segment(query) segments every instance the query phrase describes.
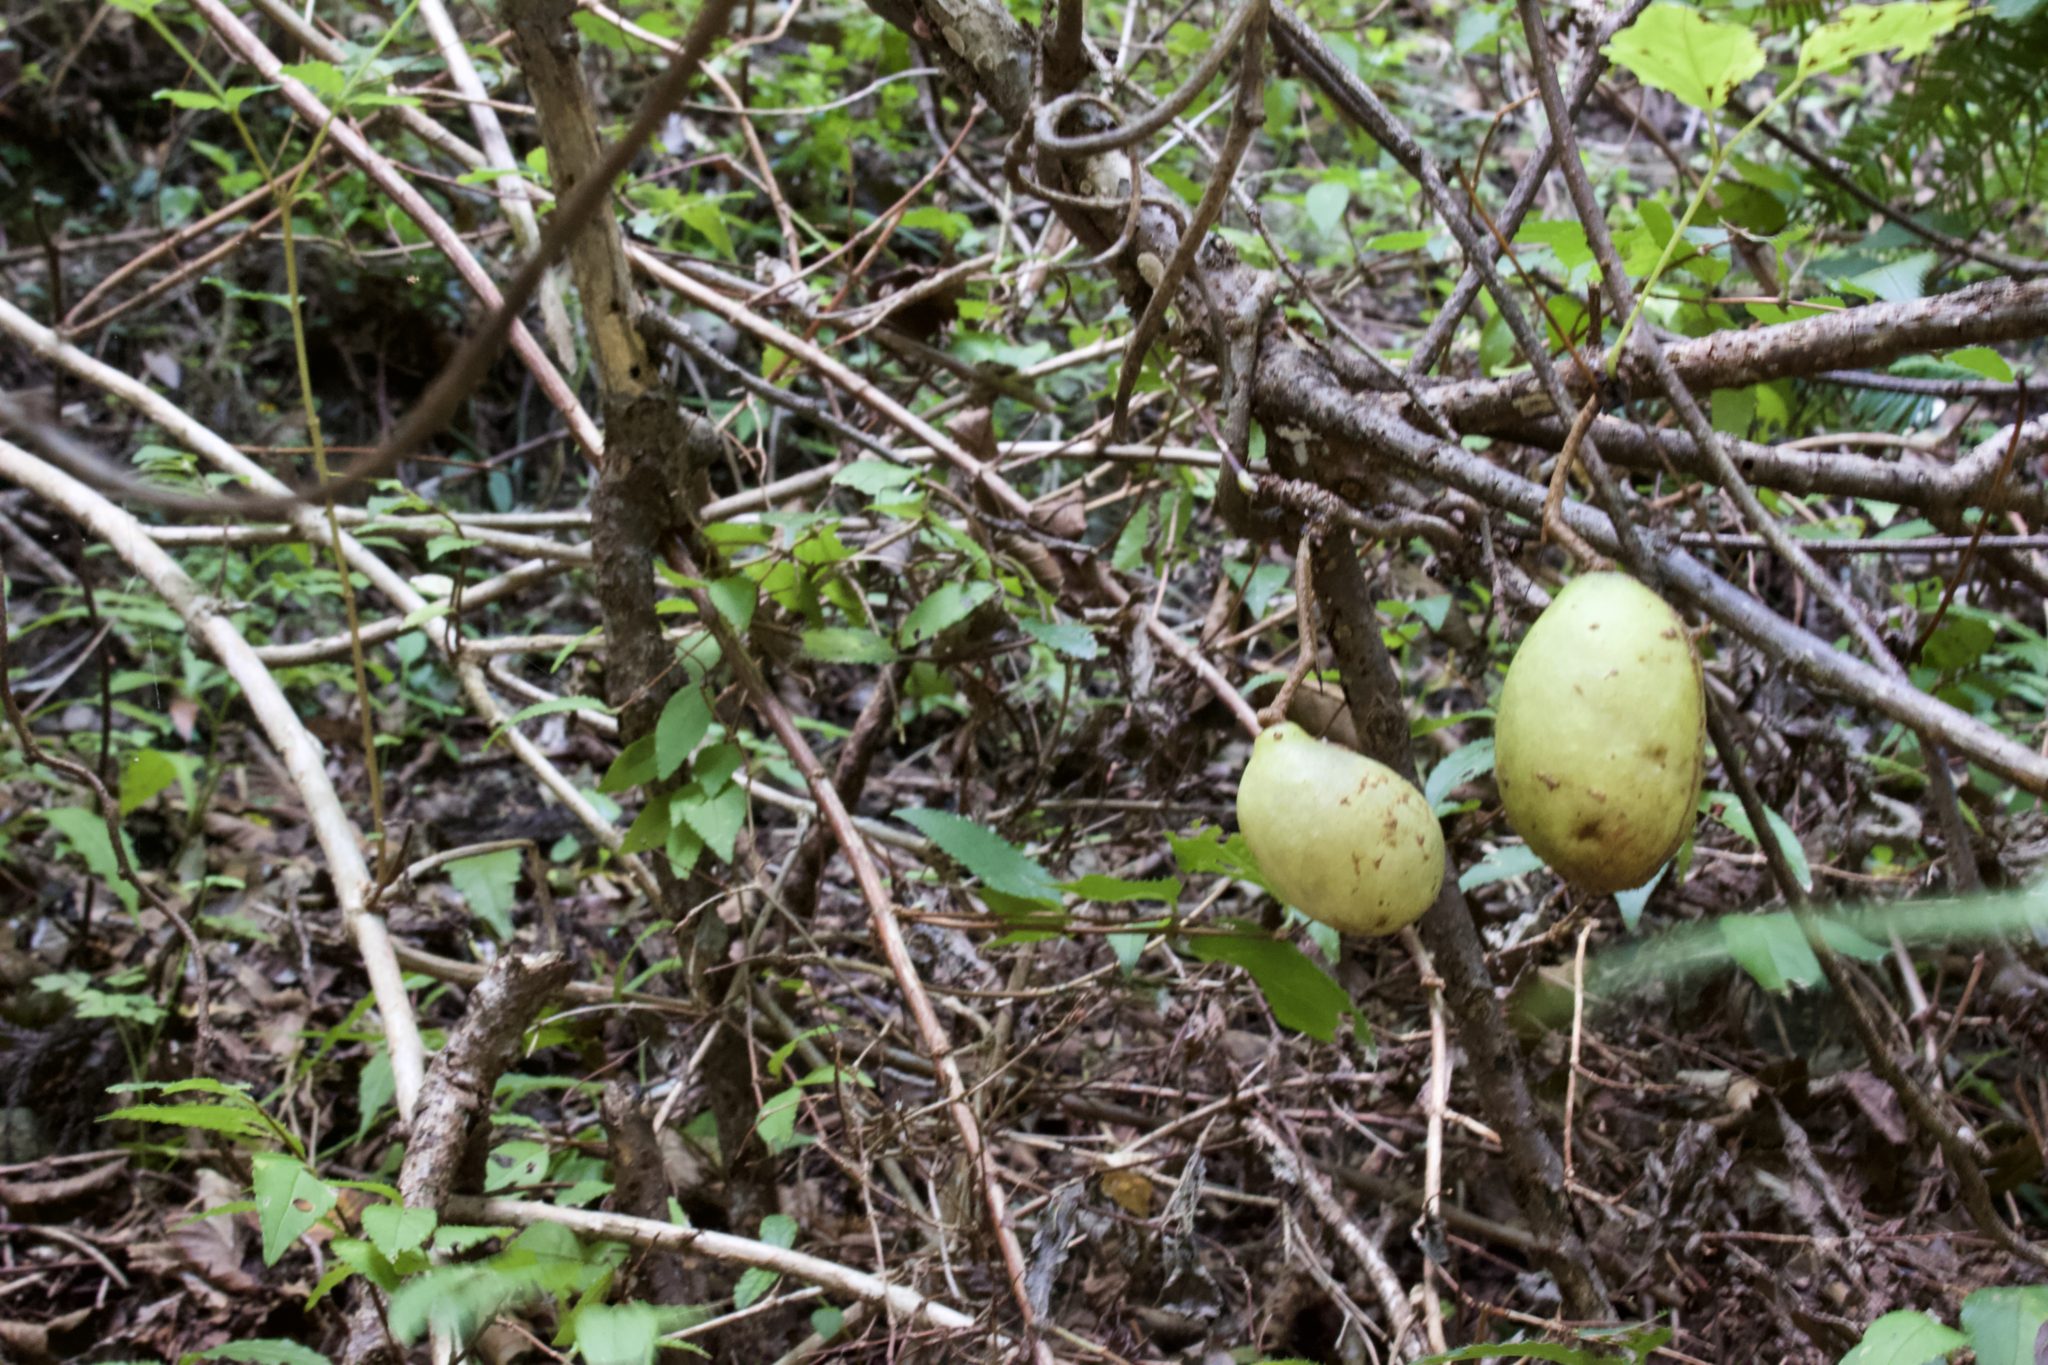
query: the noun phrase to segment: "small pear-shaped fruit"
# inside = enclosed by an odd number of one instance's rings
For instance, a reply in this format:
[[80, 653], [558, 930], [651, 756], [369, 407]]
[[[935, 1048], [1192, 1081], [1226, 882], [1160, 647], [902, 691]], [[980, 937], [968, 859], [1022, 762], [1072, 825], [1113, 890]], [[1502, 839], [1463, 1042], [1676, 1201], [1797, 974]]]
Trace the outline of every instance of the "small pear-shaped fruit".
[[1693, 826], [1703, 770], [1704, 696], [1700, 662], [1678, 613], [1649, 589], [1621, 573], [1591, 573], [1572, 580], [1557, 596], [1526, 635], [1508, 671], [1496, 713], [1496, 777], [1508, 821], [1544, 861], [1575, 887], [1598, 894], [1642, 886], [1676, 852]]
[[1419, 790], [1389, 768], [1352, 750], [1318, 740], [1293, 723], [1282, 723], [1259, 734], [1237, 790], [1239, 827], [1268, 882], [1287, 903], [1341, 932], [1363, 935], [1388, 935], [1419, 918], [1434, 902], [1444, 875], [1444, 846], [1439, 824]]

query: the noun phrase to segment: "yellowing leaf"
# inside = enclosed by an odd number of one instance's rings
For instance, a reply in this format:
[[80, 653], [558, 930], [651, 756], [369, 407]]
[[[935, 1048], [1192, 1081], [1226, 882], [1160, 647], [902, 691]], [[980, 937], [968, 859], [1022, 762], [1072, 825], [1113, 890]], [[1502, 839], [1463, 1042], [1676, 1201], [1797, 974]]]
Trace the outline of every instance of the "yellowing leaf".
[[1710, 111], [1723, 106], [1733, 92], [1762, 69], [1766, 57], [1754, 35], [1746, 27], [1709, 20], [1691, 7], [1665, 3], [1652, 4], [1635, 23], [1615, 37], [1602, 51], [1609, 59], [1633, 73], [1643, 84], [1667, 91], [1689, 106]]

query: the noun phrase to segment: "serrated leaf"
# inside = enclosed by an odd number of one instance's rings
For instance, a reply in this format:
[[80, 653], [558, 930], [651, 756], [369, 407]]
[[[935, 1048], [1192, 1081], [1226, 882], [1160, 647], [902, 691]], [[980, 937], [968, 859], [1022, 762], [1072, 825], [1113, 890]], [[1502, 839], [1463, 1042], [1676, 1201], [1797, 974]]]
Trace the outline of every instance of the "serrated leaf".
[[1084, 899], [1101, 903], [1160, 902], [1167, 904], [1177, 903], [1184, 885], [1178, 878], [1132, 880], [1097, 874], [1091, 874], [1080, 879], [1062, 884], [1062, 889]]
[[680, 793], [672, 803], [671, 812], [673, 818], [684, 823], [722, 862], [730, 862], [735, 852], [737, 835], [745, 823], [749, 806], [749, 795], [744, 787], [729, 784], [716, 795], [706, 796], [699, 790]]
[[102, 1121], [122, 1120], [194, 1128], [243, 1139], [265, 1138], [275, 1136], [269, 1124], [258, 1114], [248, 1109], [219, 1105], [188, 1104], [184, 1105], [146, 1104], [126, 1107], [105, 1116]]
[[252, 1158], [254, 1194], [262, 1237], [262, 1254], [265, 1266], [274, 1266], [286, 1251], [336, 1204], [339, 1192], [319, 1179], [294, 1157], [276, 1153], [260, 1153]]
[[906, 647], [913, 647], [931, 639], [965, 619], [979, 606], [994, 596], [997, 590], [994, 584], [982, 581], [964, 583], [950, 582], [943, 584], [925, 598], [905, 617], [898, 636]]
[[511, 911], [516, 902], [515, 893], [523, 859], [523, 848], [510, 848], [451, 861], [446, 869], [451, 883], [469, 907], [501, 941], [510, 939], [514, 932]]
[[1206, 828], [1196, 830], [1185, 836], [1168, 831], [1167, 838], [1177, 866], [1184, 873], [1191, 875], [1215, 874], [1250, 882], [1270, 892], [1270, 888], [1251, 853], [1241, 833], [1224, 838], [1221, 829]]
[[1754, 34], [1746, 27], [1708, 19], [1695, 8], [1670, 3], [1652, 4], [1635, 22], [1609, 42], [1602, 52], [1612, 61], [1633, 73], [1643, 84], [1662, 89], [1694, 108], [1711, 111], [1722, 107], [1734, 91], [1762, 69], [1766, 57]]
[[735, 631], [744, 634], [750, 626], [758, 604], [759, 586], [752, 580], [740, 574], [719, 579], [709, 584], [706, 591], [713, 606]]
[[1043, 867], [991, 829], [975, 821], [945, 812], [915, 808], [898, 810], [895, 817], [912, 826], [988, 888], [1017, 899], [1057, 907], [1061, 902], [1058, 886]]
[[438, 1226], [438, 1217], [434, 1209], [406, 1207], [389, 1203], [365, 1205], [361, 1214], [361, 1223], [369, 1239], [381, 1254], [393, 1259], [406, 1252], [422, 1248]]
[[660, 1332], [660, 1314], [654, 1306], [643, 1303], [606, 1304], [592, 1303], [578, 1308], [574, 1316], [575, 1345], [585, 1365], [651, 1365], [655, 1358]]

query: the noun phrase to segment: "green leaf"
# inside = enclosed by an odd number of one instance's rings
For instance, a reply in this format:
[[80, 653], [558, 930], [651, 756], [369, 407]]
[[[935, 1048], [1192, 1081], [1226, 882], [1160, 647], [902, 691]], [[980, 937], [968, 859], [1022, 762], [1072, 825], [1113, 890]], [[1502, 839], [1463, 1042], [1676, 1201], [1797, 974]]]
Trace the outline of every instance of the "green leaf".
[[219, 1105], [191, 1104], [178, 1105], [144, 1104], [122, 1108], [106, 1115], [102, 1121], [134, 1121], [200, 1129], [240, 1139], [270, 1138], [276, 1134], [260, 1114], [250, 1109]]
[[104, 881], [131, 913], [139, 906], [139, 891], [121, 875], [106, 822], [99, 812], [81, 807], [59, 807], [43, 812], [46, 823], [58, 832], [94, 875]]
[[1493, 770], [1495, 761], [1494, 742], [1490, 736], [1469, 743], [1454, 751], [1432, 769], [1424, 785], [1423, 796], [1437, 815], [1447, 814], [1453, 805], [1448, 798], [1452, 790], [1478, 776]]
[[1632, 932], [1636, 929], [1648, 900], [1670, 869], [1671, 863], [1667, 862], [1649, 881], [1640, 887], [1615, 893], [1615, 900], [1626, 928]]
[[318, 1179], [297, 1158], [277, 1153], [260, 1153], [252, 1158], [254, 1194], [262, 1237], [262, 1254], [265, 1266], [273, 1266], [292, 1245], [334, 1206], [339, 1195], [335, 1189]]
[[1477, 887], [1522, 876], [1542, 869], [1545, 865], [1537, 854], [1524, 843], [1504, 844], [1487, 855], [1482, 861], [1468, 868], [1459, 878], [1460, 891], [1468, 891]]
[[428, 1208], [412, 1208], [389, 1203], [367, 1204], [362, 1210], [361, 1219], [363, 1230], [377, 1250], [388, 1258], [394, 1259], [406, 1252], [423, 1248], [439, 1223], [435, 1211]]
[[1428, 245], [1432, 234], [1423, 230], [1398, 230], [1379, 234], [1367, 240], [1364, 247], [1369, 250], [1396, 252], [1418, 250]]
[[1324, 1042], [1333, 1041], [1339, 1016], [1355, 1012], [1350, 998], [1334, 980], [1290, 943], [1266, 937], [1205, 935], [1190, 939], [1190, 951], [1201, 961], [1230, 963], [1246, 969], [1265, 997], [1278, 1023]]
[[759, 589], [753, 580], [740, 574], [719, 579], [708, 585], [707, 594], [713, 606], [735, 631], [743, 634], [749, 627], [757, 609]]
[[133, 755], [123, 768], [120, 779], [119, 810], [125, 816], [141, 806], [175, 782], [178, 776], [177, 764], [167, 755], [154, 749], [144, 749]]
[[1093, 631], [1083, 624], [1071, 622], [1046, 622], [1023, 618], [1018, 623], [1023, 632], [1039, 643], [1066, 657], [1080, 661], [1094, 660], [1099, 652], [1098, 642]]
[[1973, 616], [1960, 616], [1946, 619], [1927, 641], [1921, 656], [1923, 662], [1944, 673], [1959, 672], [1977, 663], [1995, 645], [1996, 633], [1992, 624]]
[[1091, 874], [1080, 879], [1062, 884], [1062, 889], [1084, 899], [1100, 903], [1159, 902], [1171, 905], [1178, 902], [1184, 884], [1177, 878], [1132, 880], [1097, 874]]
[[701, 196], [686, 202], [681, 206], [678, 215], [682, 221], [705, 237], [726, 260], [735, 260], [734, 245], [726, 227], [725, 218], [716, 196]]
[[687, 877], [694, 868], [704, 849], [703, 841], [686, 822], [676, 821], [671, 827], [666, 839], [664, 850], [670, 862], [672, 873], [678, 877]]
[[1140, 566], [1146, 546], [1150, 538], [1153, 516], [1153, 504], [1142, 503], [1120, 532], [1112, 554], [1112, 567], [1119, 572], [1132, 572]]
[[246, 1365], [331, 1365], [330, 1358], [320, 1352], [288, 1340], [278, 1339], [252, 1339], [222, 1344], [196, 1353], [197, 1359], [240, 1362]]
[[1669, 3], [1652, 4], [1630, 27], [1616, 36], [1602, 51], [1610, 60], [1632, 72], [1644, 84], [1666, 91], [1690, 106], [1710, 112], [1723, 106], [1735, 90], [1761, 70], [1765, 61], [1764, 52], [1749, 28], [1710, 20], [1692, 7]]
[[1270, 892], [1270, 887], [1252, 855], [1241, 833], [1224, 838], [1219, 828], [1196, 829], [1185, 837], [1168, 831], [1167, 838], [1177, 865], [1182, 872], [1191, 875], [1215, 874], [1250, 882]]
[[886, 663], [896, 658], [897, 652], [889, 642], [871, 630], [847, 627], [829, 627], [805, 631], [801, 638], [804, 655], [814, 660], [827, 663]]
[[1143, 932], [1128, 933], [1112, 933], [1105, 936], [1118, 962], [1121, 973], [1127, 977], [1132, 973], [1147, 944], [1149, 936]]
[[655, 735], [643, 735], [621, 750], [608, 769], [597, 789], [602, 793], [611, 793], [643, 785], [654, 780], [656, 775]]
[[763, 1104], [756, 1118], [756, 1132], [771, 1153], [779, 1153], [799, 1144], [794, 1132], [796, 1119], [803, 1094], [802, 1087], [793, 1085], [771, 1096]]
[[997, 592], [995, 585], [984, 580], [966, 583], [950, 582], [943, 584], [919, 603], [905, 618], [898, 637], [906, 647], [913, 647], [931, 639], [963, 620]]
[[341, 72], [327, 61], [308, 61], [283, 65], [280, 70], [283, 75], [299, 81], [325, 102], [331, 102], [344, 93], [347, 84]]
[[1584, 1348], [1544, 1342], [1519, 1342], [1479, 1344], [1421, 1358], [1414, 1365], [1438, 1365], [1445, 1362], [1476, 1360], [1539, 1360], [1553, 1362], [1557, 1365], [1619, 1365], [1623, 1357]]
[[657, 795], [650, 798], [624, 834], [618, 851], [623, 854], [635, 854], [662, 846], [667, 840], [674, 821], [671, 811], [671, 796]]
[[660, 1331], [660, 1313], [653, 1305], [642, 1303], [609, 1304], [591, 1303], [578, 1308], [574, 1316], [575, 1345], [586, 1365], [653, 1365]]
[[714, 717], [703, 688], [687, 686], [677, 690], [664, 705], [655, 729], [655, 777], [665, 781], [678, 771], [707, 732]]
[[974, 821], [953, 814], [925, 809], [900, 809], [895, 816], [916, 829], [988, 888], [1009, 896], [1057, 907], [1061, 902], [1059, 888], [1044, 868], [994, 831]]
[[526, 1140], [514, 1140], [501, 1143], [491, 1151], [485, 1163], [484, 1187], [485, 1193], [496, 1193], [507, 1189], [527, 1187], [537, 1184], [546, 1178], [549, 1160], [549, 1149], [544, 1143]]
[[721, 791], [746, 764], [745, 750], [737, 744], [721, 743], [707, 746], [699, 751], [692, 766], [693, 779], [707, 795], [714, 795]]
[[1944, 1359], [1953, 1351], [1969, 1343], [1969, 1338], [1920, 1312], [1900, 1310], [1883, 1315], [1870, 1324], [1859, 1343], [1841, 1358], [1840, 1365], [1924, 1365]]
[[1733, 915], [1719, 920], [1718, 926], [1729, 955], [1767, 991], [1782, 994], [1792, 983], [1810, 987], [1822, 978], [1819, 963], [1805, 937], [1788, 915]]
[[1994, 382], [2009, 383], [2013, 381], [2013, 372], [2007, 361], [1995, 350], [1989, 347], [1978, 346], [1964, 348], [1943, 354], [1943, 360]]
[[535, 1288], [530, 1277], [510, 1275], [489, 1264], [443, 1267], [408, 1279], [391, 1295], [387, 1314], [391, 1332], [403, 1342], [414, 1341], [431, 1327], [452, 1340], [465, 1340], [511, 1302], [530, 1297]]
[[734, 854], [738, 833], [745, 823], [749, 806], [749, 794], [744, 787], [735, 784], [727, 786], [714, 796], [705, 796], [700, 789], [678, 794], [672, 804], [672, 817], [686, 824], [721, 861], [730, 862]]
[[936, 231], [948, 241], [956, 239], [971, 226], [971, 220], [961, 213], [929, 205], [912, 209], [902, 215], [898, 225], [905, 229]]
[[1969, 16], [1969, 0], [1899, 0], [1881, 5], [1849, 4], [1838, 18], [1815, 29], [1802, 43], [1799, 67], [1802, 76], [1832, 70], [1857, 58], [1898, 49], [1897, 60], [1907, 61], [1925, 54], [1936, 39], [1952, 30]]
[[510, 911], [516, 903], [515, 891], [521, 868], [524, 849], [510, 848], [451, 861], [446, 868], [450, 881], [469, 907], [501, 941], [508, 940], [515, 934]]
[[913, 481], [918, 476], [914, 469], [876, 458], [864, 458], [839, 470], [830, 481], [835, 485], [849, 487], [872, 496], [900, 489]]
[[829, 1341], [838, 1334], [844, 1324], [844, 1311], [830, 1305], [826, 1305], [813, 1310], [809, 1317], [810, 1324], [814, 1333], [823, 1341]]
[[[771, 1290], [779, 1278], [778, 1273], [759, 1267], [750, 1267], [741, 1277], [735, 1288], [733, 1298], [735, 1310], [744, 1310], [757, 1302]], [[763, 1243], [783, 1249], [793, 1246], [798, 1227], [794, 1220], [783, 1214], [772, 1214], [762, 1219], [759, 1238]]]
[[[1700, 810], [1716, 819], [1750, 843], [1761, 848], [1761, 842], [1738, 798], [1727, 792], [1711, 791], [1702, 794]], [[1787, 822], [1773, 809], [1766, 807], [1766, 818], [1801, 888], [1809, 891], [1814, 883], [1811, 868], [1800, 841]]]
[[198, 111], [222, 110], [227, 106], [221, 98], [207, 92], [192, 90], [165, 89], [154, 92], [153, 98], [170, 104], [175, 108]]
[[2023, 1287], [1977, 1289], [1965, 1299], [1960, 1313], [1962, 1327], [1968, 1334], [1979, 1365], [2036, 1365], [2036, 1347], [2044, 1322], [2048, 1322], [2048, 1285]]
[[1324, 180], [1309, 188], [1305, 197], [1305, 208], [1310, 221], [1319, 233], [1330, 236], [1342, 222], [1350, 203], [1351, 191], [1345, 184], [1331, 180]]

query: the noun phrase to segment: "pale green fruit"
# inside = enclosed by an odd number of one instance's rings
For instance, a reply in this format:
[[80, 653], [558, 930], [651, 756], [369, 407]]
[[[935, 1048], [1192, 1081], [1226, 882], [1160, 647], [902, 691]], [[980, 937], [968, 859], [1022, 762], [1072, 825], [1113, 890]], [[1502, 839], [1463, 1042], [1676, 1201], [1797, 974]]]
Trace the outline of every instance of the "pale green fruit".
[[1593, 573], [1576, 578], [1559, 593], [1528, 633], [1509, 668], [1496, 716], [1496, 777], [1508, 821], [1538, 855], [1572, 885], [1601, 894], [1642, 886], [1676, 852], [1693, 826], [1703, 771], [1704, 693], [1699, 660], [1679, 615], [1653, 592], [1625, 574]]
[[1282, 723], [1259, 734], [1237, 790], [1239, 827], [1268, 882], [1285, 902], [1341, 932], [1363, 935], [1388, 935], [1419, 918], [1434, 902], [1444, 875], [1444, 846], [1439, 824], [1419, 790], [1388, 767], [1348, 749], [1318, 740], [1293, 723]]

